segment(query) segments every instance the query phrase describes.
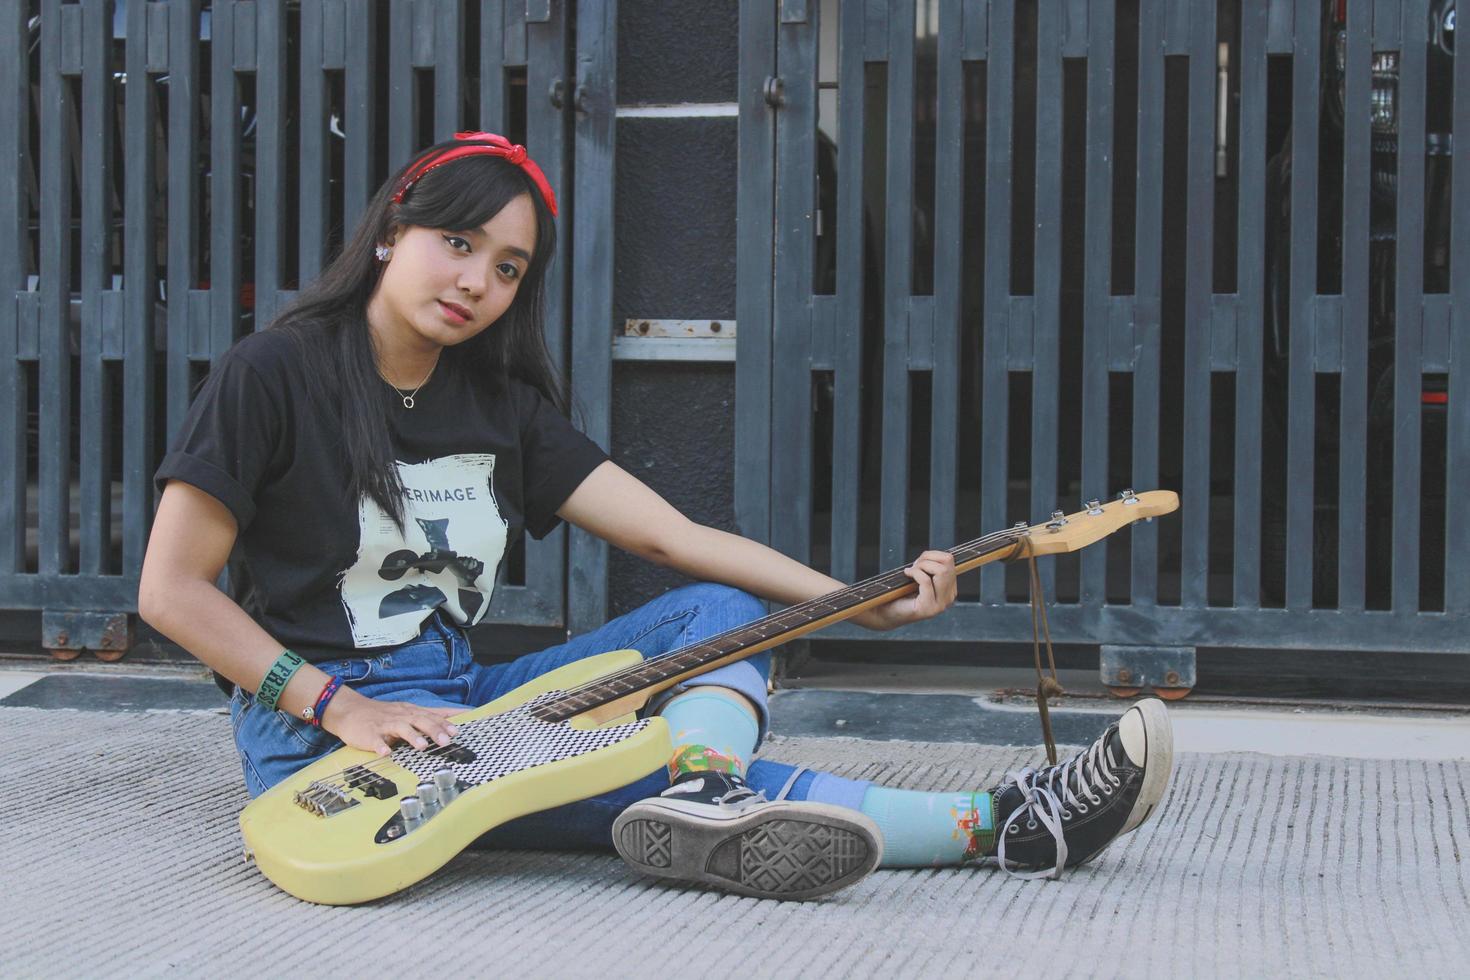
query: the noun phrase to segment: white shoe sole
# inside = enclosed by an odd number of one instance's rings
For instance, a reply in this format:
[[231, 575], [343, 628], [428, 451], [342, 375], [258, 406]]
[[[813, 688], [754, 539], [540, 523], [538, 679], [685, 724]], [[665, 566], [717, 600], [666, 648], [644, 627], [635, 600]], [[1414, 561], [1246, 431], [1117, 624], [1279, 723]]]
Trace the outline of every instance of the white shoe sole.
[[[1166, 791], [1172, 770], [1173, 754], [1172, 729], [1164, 702], [1158, 699], [1148, 699], [1131, 706], [1129, 713], [1138, 712], [1138, 724], [1131, 724], [1126, 713], [1119, 733], [1124, 735], [1124, 747], [1132, 756], [1135, 750], [1142, 752], [1144, 775], [1138, 796], [1119, 834], [1131, 832], [1146, 821], [1156, 810]], [[1130, 730], [1124, 732], [1125, 724]]]
[[804, 900], [829, 894], [859, 881], [877, 867], [883, 851], [877, 824], [858, 811], [823, 803], [776, 801], [712, 816], [709, 805], [653, 798], [630, 805], [613, 823], [613, 840], [618, 853], [632, 868], [649, 875], [713, 887], [743, 895], [784, 900]]

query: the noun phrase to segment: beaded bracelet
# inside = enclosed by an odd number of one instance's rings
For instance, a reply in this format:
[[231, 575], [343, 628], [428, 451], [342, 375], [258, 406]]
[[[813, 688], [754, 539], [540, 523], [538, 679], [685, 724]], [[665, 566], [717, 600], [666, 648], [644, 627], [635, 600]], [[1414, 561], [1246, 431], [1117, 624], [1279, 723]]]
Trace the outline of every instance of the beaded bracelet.
[[301, 718], [316, 727], [321, 727], [321, 718], [326, 706], [337, 692], [343, 682], [340, 677], [332, 676], [319, 694], [313, 705], [302, 708]]
[[266, 673], [255, 694], [256, 702], [270, 710], [277, 710], [279, 697], [297, 670], [307, 663], [302, 657], [287, 648], [278, 657]]

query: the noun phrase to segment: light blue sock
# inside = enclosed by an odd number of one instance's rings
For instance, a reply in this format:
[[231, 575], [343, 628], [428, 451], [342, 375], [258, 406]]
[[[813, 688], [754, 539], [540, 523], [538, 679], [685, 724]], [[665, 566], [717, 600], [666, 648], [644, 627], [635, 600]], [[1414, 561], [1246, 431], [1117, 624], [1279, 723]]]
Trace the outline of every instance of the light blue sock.
[[876, 822], [882, 833], [884, 849], [881, 867], [934, 867], [958, 865], [993, 853], [995, 837], [991, 793], [916, 792], [869, 785], [859, 808]]
[[827, 803], [859, 810], [873, 819], [883, 835], [884, 851], [881, 868], [954, 866], [994, 853], [994, 820], [990, 792], [921, 792], [892, 789], [857, 780], [758, 759], [751, 767], [748, 783], [774, 800], [783, 794], [788, 799]]
[[740, 695], [711, 687], [688, 692], [673, 699], [658, 712], [668, 724], [674, 750], [668, 763], [669, 776], [671, 780], [684, 773], [695, 771], [717, 771], [743, 775], [757, 742], [759, 727]]

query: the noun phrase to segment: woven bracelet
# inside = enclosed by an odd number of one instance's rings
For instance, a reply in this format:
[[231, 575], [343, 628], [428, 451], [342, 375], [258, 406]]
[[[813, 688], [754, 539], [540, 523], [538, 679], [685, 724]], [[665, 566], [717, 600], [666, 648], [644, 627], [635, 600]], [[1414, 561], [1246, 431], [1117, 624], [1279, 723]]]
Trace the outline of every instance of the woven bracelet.
[[324, 686], [313, 705], [304, 708], [301, 717], [310, 724], [317, 727], [321, 727], [321, 718], [322, 714], [343, 683], [340, 677], [332, 676]]
[[279, 697], [297, 670], [307, 662], [299, 655], [288, 649], [281, 653], [266, 673], [259, 686], [255, 696], [256, 702], [270, 710], [276, 710]]

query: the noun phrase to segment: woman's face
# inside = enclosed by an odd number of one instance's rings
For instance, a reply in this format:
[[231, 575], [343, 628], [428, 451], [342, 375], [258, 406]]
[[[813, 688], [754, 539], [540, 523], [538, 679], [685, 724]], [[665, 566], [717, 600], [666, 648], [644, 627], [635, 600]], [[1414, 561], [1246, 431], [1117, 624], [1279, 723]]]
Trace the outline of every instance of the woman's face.
[[452, 231], [414, 226], [396, 227], [391, 243], [393, 249], [367, 307], [370, 325], [394, 345], [414, 349], [452, 346], [469, 340], [494, 323], [512, 304], [536, 246], [537, 217], [529, 195], [519, 195], [476, 230]]

